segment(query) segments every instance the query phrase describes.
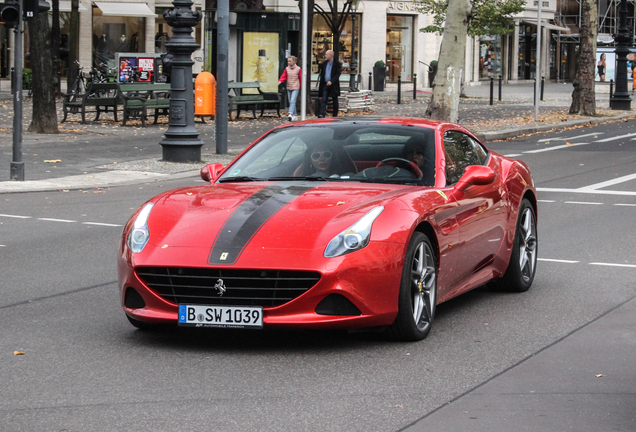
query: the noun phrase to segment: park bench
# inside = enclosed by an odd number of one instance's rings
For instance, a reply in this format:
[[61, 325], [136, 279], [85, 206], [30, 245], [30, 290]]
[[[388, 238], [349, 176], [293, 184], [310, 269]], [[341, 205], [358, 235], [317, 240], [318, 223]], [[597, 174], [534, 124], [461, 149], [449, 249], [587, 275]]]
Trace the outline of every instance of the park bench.
[[118, 83], [117, 95], [123, 107], [123, 124], [124, 126], [129, 118], [140, 118], [144, 128], [146, 126], [147, 110], [154, 110], [154, 120], [153, 124], [156, 124], [159, 115], [169, 115], [170, 99], [170, 88], [171, 84], [159, 83]]
[[114, 120], [117, 121], [117, 110], [118, 106], [117, 89], [117, 83], [97, 82], [92, 82], [88, 84], [85, 94], [80, 94], [70, 93], [65, 95], [63, 102], [63, 110], [64, 116], [61, 123], [66, 121], [68, 114], [81, 114], [83, 124], [87, 123], [85, 117], [86, 116], [87, 108], [92, 108], [95, 110], [87, 112], [96, 112], [94, 122], [98, 120], [101, 113], [113, 112]]
[[[232, 120], [232, 111], [236, 108], [236, 119], [239, 118], [241, 110], [251, 109], [254, 119], [256, 119], [256, 111], [259, 107], [261, 111], [260, 116], [262, 117], [265, 109], [276, 109], [279, 118], [280, 116], [280, 109], [281, 97], [279, 93], [269, 92], [263, 92], [260, 88], [259, 82], [228, 82], [228, 90], [230, 91], [228, 105], [228, 111], [229, 119]], [[256, 94], [243, 94], [244, 89], [255, 89], [259, 92]]]

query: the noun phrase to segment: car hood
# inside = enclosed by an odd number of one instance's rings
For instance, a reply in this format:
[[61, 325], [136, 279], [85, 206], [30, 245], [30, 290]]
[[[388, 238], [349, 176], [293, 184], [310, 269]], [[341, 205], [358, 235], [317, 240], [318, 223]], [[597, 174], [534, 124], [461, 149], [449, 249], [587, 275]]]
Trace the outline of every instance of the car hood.
[[170, 191], [158, 197], [149, 218], [150, 243], [158, 247], [185, 247], [204, 248], [211, 251], [211, 264], [220, 257], [212, 257], [216, 252], [228, 254], [220, 264], [230, 264], [244, 248], [291, 249], [323, 249], [333, 237], [351, 225], [375, 206], [408, 207], [400, 202], [400, 197], [414, 190], [412, 186], [354, 183], [326, 182], [253, 182], [249, 183], [225, 183]]

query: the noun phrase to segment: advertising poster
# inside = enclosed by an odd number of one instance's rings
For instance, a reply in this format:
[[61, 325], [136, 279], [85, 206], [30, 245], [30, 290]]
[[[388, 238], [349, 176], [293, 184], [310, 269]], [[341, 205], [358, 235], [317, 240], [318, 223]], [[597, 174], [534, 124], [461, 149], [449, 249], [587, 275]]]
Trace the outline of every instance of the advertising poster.
[[138, 67], [139, 75], [139, 82], [154, 82], [154, 78], [155, 58], [139, 58], [139, 63]]
[[136, 57], [120, 57], [119, 64], [119, 82], [127, 82], [132, 81], [132, 75], [133, 69], [136, 69], [138, 65]]
[[[243, 55], [243, 62], [242, 69], [243, 71], [242, 82], [251, 82], [258, 81], [263, 92], [278, 92], [279, 33], [265, 32], [244, 32]], [[258, 93], [257, 89], [245, 89], [243, 93]]]
[[[611, 80], [615, 80], [615, 73], [616, 55], [613, 49], [600, 49], [596, 51], [595, 82], [608, 82]], [[601, 76], [600, 72], [605, 72], [605, 77]]]

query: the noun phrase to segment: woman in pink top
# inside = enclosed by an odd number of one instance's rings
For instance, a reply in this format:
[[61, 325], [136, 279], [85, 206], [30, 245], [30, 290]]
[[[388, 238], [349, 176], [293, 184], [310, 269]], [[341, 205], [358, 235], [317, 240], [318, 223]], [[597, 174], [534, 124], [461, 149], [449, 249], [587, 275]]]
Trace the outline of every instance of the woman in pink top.
[[294, 56], [290, 56], [287, 60], [289, 65], [285, 69], [279, 80], [279, 84], [287, 82], [286, 86], [290, 107], [288, 117], [290, 121], [296, 121], [298, 120], [296, 108], [296, 102], [299, 91], [301, 87], [301, 70], [299, 66], [297, 66], [297, 58]]

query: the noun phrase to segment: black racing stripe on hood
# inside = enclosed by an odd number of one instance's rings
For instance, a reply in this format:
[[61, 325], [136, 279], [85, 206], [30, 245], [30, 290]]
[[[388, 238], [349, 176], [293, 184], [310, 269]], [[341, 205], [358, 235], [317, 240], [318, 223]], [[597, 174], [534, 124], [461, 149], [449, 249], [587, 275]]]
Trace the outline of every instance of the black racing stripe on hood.
[[282, 183], [277, 184], [263, 188], [242, 203], [230, 216], [217, 236], [215, 240], [208, 259], [208, 264], [222, 264], [229, 265], [234, 264], [245, 247], [265, 223], [283, 207], [305, 192], [316, 187], [317, 185], [306, 186], [295, 184], [291, 185]]

